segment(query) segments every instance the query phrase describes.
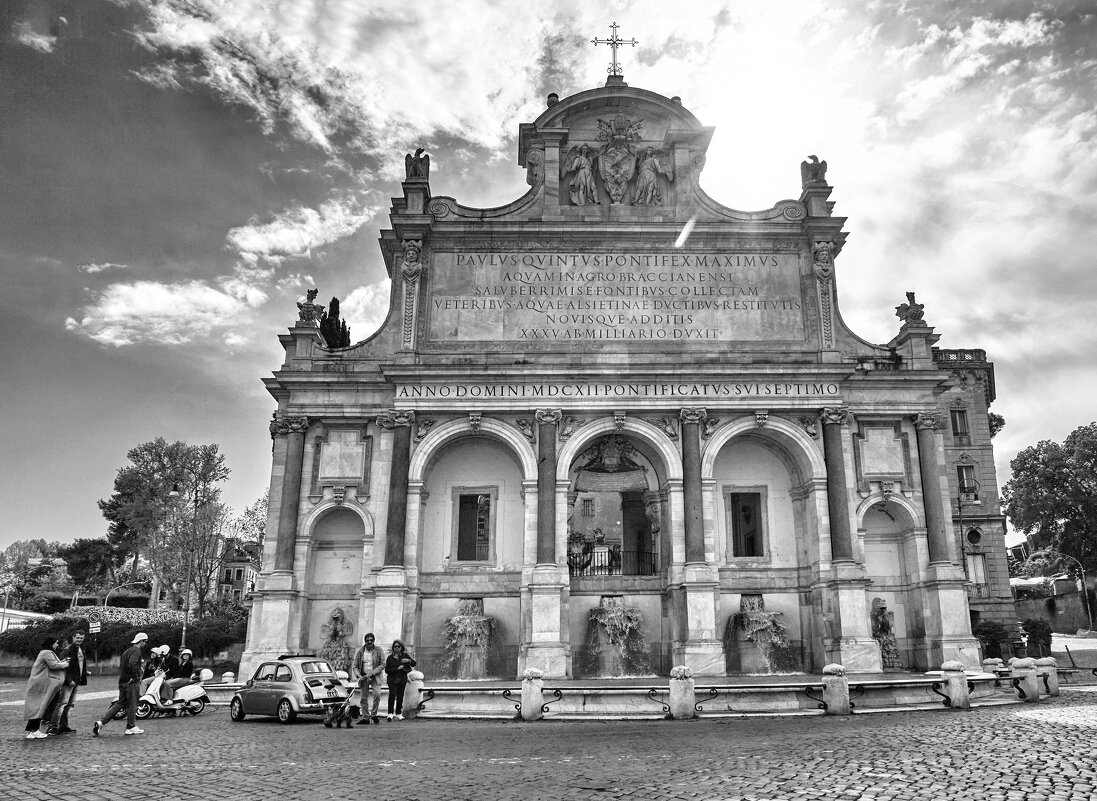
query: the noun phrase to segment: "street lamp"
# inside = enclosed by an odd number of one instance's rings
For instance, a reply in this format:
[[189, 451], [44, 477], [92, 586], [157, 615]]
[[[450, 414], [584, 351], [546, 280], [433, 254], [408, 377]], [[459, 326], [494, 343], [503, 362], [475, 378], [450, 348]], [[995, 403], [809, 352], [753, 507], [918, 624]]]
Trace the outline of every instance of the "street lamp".
[[144, 581], [131, 581], [116, 586], [109, 590], [106, 594], [103, 601], [103, 607], [106, 608], [108, 604], [108, 600], [111, 594], [124, 587], [134, 585], [144, 585], [149, 582]]
[[1061, 557], [1072, 560], [1078, 567], [1081, 575], [1083, 599], [1085, 604], [1089, 626], [1089, 630], [1093, 631], [1094, 627], [1092, 611], [1089, 600], [1084, 568], [1078, 559], [1072, 556], [1058, 552]]
[[[198, 521], [199, 483], [197, 474], [190, 468], [182, 467], [183, 472], [189, 472], [194, 480], [194, 499], [193, 526], [187, 544], [186, 552], [187, 556], [187, 568], [184, 601], [184, 615], [182, 628], [180, 649], [186, 647], [190, 605], [193, 558], [193, 538], [197, 531]], [[168, 494], [169, 498], [177, 499], [181, 496], [179, 483], [175, 481], [171, 490]]]
[[961, 552], [965, 579], [970, 580], [967, 556], [966, 535], [964, 529], [964, 522], [963, 515], [965, 496], [975, 496], [970, 502], [970, 506], [982, 506], [981, 501], [978, 496], [979, 482], [973, 479], [961, 480], [958, 487], [957, 503], [958, 517], [958, 524], [961, 536]]

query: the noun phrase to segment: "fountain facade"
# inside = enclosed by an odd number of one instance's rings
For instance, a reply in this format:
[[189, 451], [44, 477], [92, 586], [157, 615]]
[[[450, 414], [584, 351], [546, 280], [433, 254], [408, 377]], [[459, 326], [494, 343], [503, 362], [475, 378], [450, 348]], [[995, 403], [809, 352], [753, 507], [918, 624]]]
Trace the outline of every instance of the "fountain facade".
[[445, 654], [444, 667], [450, 677], [458, 679], [482, 679], [488, 677], [495, 630], [495, 620], [484, 615], [484, 603], [482, 598], [463, 598], [458, 601], [457, 614], [447, 619], [442, 625], [442, 643]]
[[584, 651], [580, 654], [579, 666], [583, 675], [589, 677], [616, 677], [650, 675], [652, 671], [650, 652], [643, 628], [643, 615], [639, 609], [625, 606], [623, 595], [601, 596], [599, 606], [590, 611]]

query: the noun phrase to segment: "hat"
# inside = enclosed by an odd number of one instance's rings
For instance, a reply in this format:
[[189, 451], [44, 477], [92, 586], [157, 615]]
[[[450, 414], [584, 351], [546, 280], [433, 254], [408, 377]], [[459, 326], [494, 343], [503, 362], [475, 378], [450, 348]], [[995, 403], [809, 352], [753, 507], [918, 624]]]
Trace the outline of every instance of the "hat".
[[148, 640], [147, 634], [143, 632], [140, 632], [136, 634], [130, 644], [136, 644]]

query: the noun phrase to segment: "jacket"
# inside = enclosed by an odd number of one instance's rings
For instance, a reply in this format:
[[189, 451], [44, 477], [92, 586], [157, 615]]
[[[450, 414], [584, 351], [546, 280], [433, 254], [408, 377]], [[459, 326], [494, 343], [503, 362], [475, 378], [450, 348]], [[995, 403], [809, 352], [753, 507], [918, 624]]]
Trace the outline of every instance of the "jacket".
[[167, 671], [166, 676], [169, 679], [174, 679], [181, 678], [190, 679], [195, 669], [194, 662], [189, 659], [185, 661], [181, 660], [177, 660], [177, 664], [174, 665], [173, 669]]
[[32, 666], [27, 685], [24, 713], [24, 719], [29, 720], [45, 718], [50, 706], [62, 684], [69, 662], [59, 659], [52, 650], [41, 650]]
[[143, 650], [140, 644], [134, 644], [125, 650], [121, 656], [121, 670], [118, 681], [119, 686], [123, 687], [133, 683], [138, 683], [142, 680], [143, 656]]
[[416, 661], [405, 651], [402, 658], [390, 654], [386, 660], [384, 669], [389, 683], [393, 683], [406, 680], [407, 675], [416, 665]]
[[180, 661], [178, 657], [170, 653], [162, 659], [160, 667], [164, 672], [166, 679], [176, 678], [179, 671], [179, 667]]
[[87, 683], [87, 653], [85, 649], [84, 653], [84, 660], [82, 666], [78, 656], [78, 651], [83, 650], [81, 646], [77, 646], [73, 643], [65, 656], [69, 663], [65, 673], [64, 683], [70, 685], [85, 686]]
[[[353, 666], [355, 677], [377, 679], [385, 669], [385, 657], [383, 649], [375, 645], [368, 653], [364, 644], [359, 648], [354, 657]], [[365, 664], [367, 659], [369, 663]]]

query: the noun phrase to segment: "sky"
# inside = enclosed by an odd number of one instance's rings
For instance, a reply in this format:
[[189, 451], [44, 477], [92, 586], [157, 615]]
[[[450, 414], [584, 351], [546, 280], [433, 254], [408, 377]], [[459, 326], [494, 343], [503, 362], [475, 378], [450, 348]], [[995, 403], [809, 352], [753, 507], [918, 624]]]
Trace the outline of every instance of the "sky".
[[431, 190], [471, 206], [498, 206], [525, 194], [525, 170], [516, 163], [518, 125], [537, 118], [549, 92], [566, 95], [604, 85], [610, 48], [590, 43], [618, 22], [620, 37], [639, 40], [619, 53], [626, 83], [681, 100], [714, 133], [701, 185], [719, 203], [755, 211], [800, 194], [799, 163], [812, 153], [828, 162], [836, 214], [847, 217], [848, 241], [835, 263], [841, 313], [858, 336], [884, 344], [899, 330], [893, 309], [913, 290], [946, 348], [984, 348], [996, 366], [997, 410], [1008, 422], [994, 442], [1000, 483], [1017, 451], [1044, 439], [1058, 440], [1097, 417], [1097, 312], [1097, 2], [833, 2], [798, 0], [552, 2], [497, 0], [397, 3], [362, 0], [4, 0], [0, 5], [0, 402], [0, 547], [28, 537], [67, 541], [106, 533], [96, 501], [107, 496], [130, 447], [155, 438], [219, 444], [232, 472], [223, 499], [240, 511], [262, 494], [269, 480], [271, 399], [260, 382], [282, 363], [277, 336], [296, 320], [296, 301], [315, 286], [322, 301], [338, 296], [354, 342], [369, 336], [387, 314], [388, 280], [376, 241], [403, 175], [404, 154], [421, 145], [432, 155]]

